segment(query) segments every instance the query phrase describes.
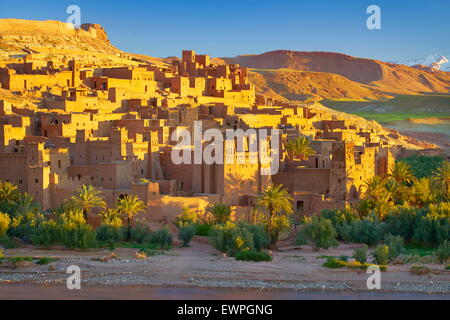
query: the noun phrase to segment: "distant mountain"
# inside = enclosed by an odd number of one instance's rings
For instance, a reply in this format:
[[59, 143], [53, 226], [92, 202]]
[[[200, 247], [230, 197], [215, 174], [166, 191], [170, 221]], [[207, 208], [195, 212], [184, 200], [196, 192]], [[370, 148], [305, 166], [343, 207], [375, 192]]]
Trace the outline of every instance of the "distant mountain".
[[[243, 55], [232, 58], [221, 58], [228, 63], [236, 63], [251, 68], [253, 72], [257, 72], [255, 85], [261, 93], [266, 92], [270, 89], [289, 99], [308, 96], [330, 99], [370, 99], [389, 98], [400, 94], [449, 93], [450, 89], [450, 73], [442, 72], [429, 68], [414, 68], [409, 66], [368, 59], [354, 57], [342, 54], [329, 52], [306, 52], [278, 50], [256, 55]], [[269, 88], [257, 86], [258, 85], [265, 85]]]
[[403, 62], [397, 62], [395, 63], [402, 64], [409, 66], [418, 66], [420, 65], [429, 67], [434, 69], [443, 71], [450, 72], [450, 63], [447, 57], [450, 57], [450, 55], [445, 56], [437, 54], [432, 54], [424, 58], [413, 59], [407, 60]]

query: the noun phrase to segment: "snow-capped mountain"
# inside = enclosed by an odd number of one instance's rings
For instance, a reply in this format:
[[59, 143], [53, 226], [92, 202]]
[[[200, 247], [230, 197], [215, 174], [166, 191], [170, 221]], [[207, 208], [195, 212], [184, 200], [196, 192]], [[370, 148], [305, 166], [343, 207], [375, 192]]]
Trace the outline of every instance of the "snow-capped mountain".
[[425, 58], [411, 59], [406, 61], [400, 62], [395, 62], [398, 64], [402, 64], [410, 66], [420, 65], [424, 65], [438, 70], [450, 72], [450, 62], [448, 58], [446, 57], [450, 57], [450, 55], [445, 56], [437, 54], [433, 54], [426, 57]]

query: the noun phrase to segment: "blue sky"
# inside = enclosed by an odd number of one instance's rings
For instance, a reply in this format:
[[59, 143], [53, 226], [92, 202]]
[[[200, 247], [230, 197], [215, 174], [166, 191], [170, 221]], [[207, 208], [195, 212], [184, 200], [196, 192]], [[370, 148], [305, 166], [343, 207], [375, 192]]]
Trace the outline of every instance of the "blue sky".
[[[51, 1], [45, 0], [33, 1], [0, 1], [0, 18], [13, 18], [39, 20], [67, 20], [66, 8], [72, 4], [80, 5], [82, 23], [98, 23], [104, 26], [113, 44], [125, 51], [160, 57], [179, 55], [182, 49], [193, 49], [199, 52], [221, 57], [242, 54], [252, 54], [281, 49], [305, 51], [329, 51], [345, 53], [355, 56], [385, 60], [402, 60], [426, 56], [433, 53], [450, 54], [450, 0], [444, 0], [332, 0], [303, 1], [299, 0], [237, 0], [222, 1], [218, 0], [124, 1]], [[370, 30], [366, 28], [367, 7], [373, 4], [380, 6], [382, 13], [382, 30]]]

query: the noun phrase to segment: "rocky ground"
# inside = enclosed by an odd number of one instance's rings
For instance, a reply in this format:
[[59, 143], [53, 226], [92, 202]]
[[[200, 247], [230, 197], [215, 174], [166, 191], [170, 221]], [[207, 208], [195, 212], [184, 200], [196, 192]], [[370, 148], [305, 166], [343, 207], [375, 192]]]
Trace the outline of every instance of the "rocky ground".
[[[338, 248], [317, 253], [311, 250], [308, 246], [285, 248], [273, 253], [273, 261], [256, 263], [238, 261], [219, 253], [203, 241], [193, 241], [191, 248], [176, 248], [162, 254], [144, 258], [137, 255], [137, 249], [124, 249], [88, 251], [83, 252], [58, 249], [45, 250], [28, 247], [6, 250], [5, 255], [10, 256], [57, 257], [56, 262], [40, 266], [33, 263], [22, 262], [13, 267], [4, 263], [0, 268], [0, 284], [26, 284], [35, 286], [48, 285], [64, 285], [69, 277], [65, 270], [71, 265], [80, 266], [83, 285], [101, 287], [129, 286], [189, 288], [218, 288], [262, 290], [316, 291], [367, 291], [367, 279], [369, 275], [365, 272], [346, 269], [326, 269], [322, 265], [326, 259], [321, 255], [351, 255], [355, 245], [342, 245]], [[383, 291], [396, 292], [436, 293], [443, 294], [450, 299], [450, 272], [441, 265], [427, 264], [433, 273], [422, 276], [410, 274], [411, 265], [390, 265], [387, 271], [382, 273], [381, 286]], [[0, 285], [0, 299], [2, 289]]]

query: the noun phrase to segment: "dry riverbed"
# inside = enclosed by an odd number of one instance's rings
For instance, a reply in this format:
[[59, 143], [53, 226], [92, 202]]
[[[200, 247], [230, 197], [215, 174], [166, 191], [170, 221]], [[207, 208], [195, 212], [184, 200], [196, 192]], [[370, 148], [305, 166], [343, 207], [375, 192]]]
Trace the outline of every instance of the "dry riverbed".
[[[279, 290], [295, 292], [305, 291], [348, 292], [367, 292], [367, 279], [370, 275], [363, 270], [337, 269], [327, 269], [321, 265], [326, 261], [321, 255], [336, 256], [344, 255], [351, 256], [356, 245], [342, 245], [338, 248], [315, 253], [309, 246], [282, 248], [273, 254], [273, 262], [243, 262], [219, 253], [209, 245], [200, 241], [193, 241], [191, 248], [175, 248], [163, 254], [144, 258], [136, 256], [139, 250], [120, 248], [114, 250], [78, 251], [57, 249], [47, 250], [29, 247], [5, 250], [5, 256], [38, 257], [54, 257], [56, 261], [46, 265], [39, 265], [32, 263], [19, 263], [16, 268], [3, 264], [0, 268], [0, 299], [7, 297], [8, 286], [14, 285], [41, 286], [64, 285], [70, 275], [66, 273], [67, 268], [73, 264], [81, 268], [82, 285], [93, 287], [108, 287], [127, 286], [176, 288], [229, 289], [264, 291], [274, 291]], [[410, 274], [411, 265], [389, 265], [388, 270], [381, 275], [381, 286], [383, 292], [407, 292], [443, 294], [443, 298], [450, 299], [450, 270], [445, 270], [443, 265], [426, 264], [433, 273], [421, 276]]]

